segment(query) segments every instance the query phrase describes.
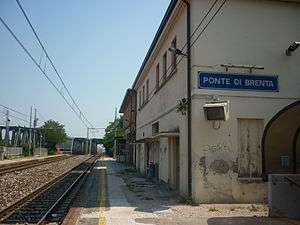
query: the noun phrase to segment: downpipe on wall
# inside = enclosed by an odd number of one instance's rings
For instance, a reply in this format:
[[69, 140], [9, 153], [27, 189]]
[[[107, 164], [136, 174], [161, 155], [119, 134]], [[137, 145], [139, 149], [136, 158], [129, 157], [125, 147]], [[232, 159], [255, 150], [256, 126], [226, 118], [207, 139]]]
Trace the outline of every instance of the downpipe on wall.
[[189, 1], [185, 0], [180, 0], [185, 3], [187, 11], [187, 19], [186, 17], [187, 27], [186, 35], [187, 43], [187, 53], [186, 51], [187, 57], [187, 112], [188, 128], [187, 132], [188, 138], [188, 190], [188, 197], [191, 201], [192, 199], [192, 153], [191, 144], [192, 138], [191, 131], [192, 133], [191, 124], [191, 20], [190, 5]]

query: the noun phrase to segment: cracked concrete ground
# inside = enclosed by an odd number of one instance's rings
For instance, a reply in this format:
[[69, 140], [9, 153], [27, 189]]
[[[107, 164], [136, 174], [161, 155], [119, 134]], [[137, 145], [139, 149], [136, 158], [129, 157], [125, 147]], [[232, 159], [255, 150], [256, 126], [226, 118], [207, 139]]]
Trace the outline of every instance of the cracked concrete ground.
[[80, 212], [75, 210], [77, 217], [76, 224], [81, 225], [89, 224], [128, 225], [146, 224], [161, 225], [225, 225], [300, 225], [300, 221], [267, 217], [267, 208], [265, 205], [245, 204], [202, 204], [198, 206], [192, 206], [184, 203], [183, 199], [174, 191], [170, 189], [164, 184], [160, 184], [151, 180], [141, 176], [133, 170], [123, 164], [117, 163], [111, 159], [107, 158], [99, 161], [82, 191], [80, 207]]

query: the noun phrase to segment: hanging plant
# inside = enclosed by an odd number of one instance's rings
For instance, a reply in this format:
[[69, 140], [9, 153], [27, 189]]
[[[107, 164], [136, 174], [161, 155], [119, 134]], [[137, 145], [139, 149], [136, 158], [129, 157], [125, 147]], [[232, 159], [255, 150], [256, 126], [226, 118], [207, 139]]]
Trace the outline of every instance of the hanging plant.
[[177, 112], [183, 114], [181, 115], [186, 115], [187, 110], [188, 102], [186, 98], [182, 98], [181, 100], [178, 100], [177, 108], [176, 110]]

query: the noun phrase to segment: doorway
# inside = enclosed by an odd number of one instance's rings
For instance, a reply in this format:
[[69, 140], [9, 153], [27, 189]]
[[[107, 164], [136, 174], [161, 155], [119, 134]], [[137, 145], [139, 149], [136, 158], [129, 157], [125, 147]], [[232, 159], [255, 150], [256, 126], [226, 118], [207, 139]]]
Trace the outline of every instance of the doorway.
[[300, 101], [298, 101], [284, 108], [280, 111], [270, 120], [265, 129], [262, 140], [262, 152], [263, 160], [262, 164], [265, 177], [269, 174], [291, 174], [300, 173], [299, 165], [300, 155], [299, 143], [300, 112]]

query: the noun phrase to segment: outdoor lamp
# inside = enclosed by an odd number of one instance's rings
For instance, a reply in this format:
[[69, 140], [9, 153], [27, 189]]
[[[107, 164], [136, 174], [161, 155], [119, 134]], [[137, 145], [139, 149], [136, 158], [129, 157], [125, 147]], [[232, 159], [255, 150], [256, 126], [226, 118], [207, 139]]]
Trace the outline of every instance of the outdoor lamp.
[[295, 51], [300, 45], [300, 42], [299, 42], [296, 41], [292, 43], [288, 48], [287, 50], [286, 48], [286, 54], [287, 56], [291, 56], [291, 53]]
[[187, 54], [183, 53], [181, 50], [176, 48], [170, 47], [168, 50], [171, 52], [175, 53], [177, 55], [181, 55], [187, 57]]

